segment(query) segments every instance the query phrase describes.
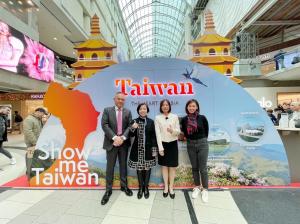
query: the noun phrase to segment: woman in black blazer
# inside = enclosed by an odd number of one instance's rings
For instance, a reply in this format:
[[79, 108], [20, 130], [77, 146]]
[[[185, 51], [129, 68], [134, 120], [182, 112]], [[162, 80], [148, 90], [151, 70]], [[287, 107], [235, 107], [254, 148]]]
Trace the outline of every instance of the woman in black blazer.
[[139, 185], [139, 190], [137, 196], [139, 200], [142, 196], [144, 192], [145, 199], [149, 198], [149, 191], [148, 186], [151, 173], [151, 168], [155, 166], [156, 164], [157, 145], [155, 131], [154, 121], [147, 117], [149, 110], [147, 104], [143, 103], [138, 105], [137, 110], [139, 117], [133, 120], [131, 125], [130, 132], [130, 136], [134, 137], [134, 140], [131, 149], [128, 164], [129, 167], [137, 170], [137, 174]]

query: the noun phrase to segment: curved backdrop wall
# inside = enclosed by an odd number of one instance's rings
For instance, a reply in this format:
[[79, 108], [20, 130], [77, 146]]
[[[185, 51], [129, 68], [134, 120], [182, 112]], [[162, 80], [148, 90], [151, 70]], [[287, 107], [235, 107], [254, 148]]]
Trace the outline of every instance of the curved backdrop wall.
[[[133, 118], [137, 117], [136, 108], [139, 102], [148, 102], [150, 109], [149, 117], [153, 119], [159, 112], [159, 101], [166, 98], [172, 102], [172, 112], [181, 117], [185, 115], [185, 104], [189, 99], [194, 98], [200, 102], [201, 111], [208, 119], [210, 127], [209, 136], [209, 179], [210, 185], [222, 186], [243, 185], [282, 185], [290, 183], [288, 162], [283, 144], [278, 134], [269, 118], [256, 101], [242, 88], [226, 77], [202, 65], [183, 60], [166, 58], [153, 58], [151, 59], [141, 59], [118, 64], [105, 69], [79, 85], [76, 89], [81, 93], [89, 96], [94, 107], [100, 114], [97, 118], [96, 130], [89, 133], [85, 139], [83, 149], [86, 154], [89, 170], [99, 174], [99, 182], [101, 186], [105, 186], [104, 180], [106, 163], [106, 152], [102, 149], [103, 135], [100, 122], [104, 107], [113, 106], [113, 96], [118, 91], [122, 91], [128, 94], [126, 100], [126, 107], [132, 111]], [[38, 141], [38, 148], [48, 151], [55, 147], [56, 153], [66, 146], [66, 132], [59, 117], [52, 116], [44, 128]], [[190, 162], [187, 154], [185, 142], [179, 142], [179, 165], [175, 182], [177, 187], [189, 187], [193, 184]], [[74, 107], [72, 116], [76, 117], [74, 123], [80, 123], [83, 129], [87, 123], [82, 122], [88, 114], [79, 113], [82, 104], [81, 100], [74, 95]], [[151, 187], [159, 187], [162, 183], [162, 179], [159, 166], [152, 171]], [[136, 171], [128, 169], [129, 185], [137, 187]], [[63, 95], [58, 103], [63, 107], [65, 106]], [[68, 130], [68, 135], [72, 137], [72, 130]], [[114, 173], [118, 173], [118, 162]]]

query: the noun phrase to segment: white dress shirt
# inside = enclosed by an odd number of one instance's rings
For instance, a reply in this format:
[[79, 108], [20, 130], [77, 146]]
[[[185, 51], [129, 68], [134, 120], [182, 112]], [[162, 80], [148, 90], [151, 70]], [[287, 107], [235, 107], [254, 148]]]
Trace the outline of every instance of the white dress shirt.
[[[178, 135], [180, 134], [180, 130], [179, 119], [177, 115], [170, 113], [166, 116], [163, 114], [157, 115], [155, 118], [155, 127], [157, 142], [159, 150], [159, 151], [163, 151], [164, 150], [163, 147], [162, 142], [171, 142], [177, 140], [178, 140]], [[171, 127], [173, 129], [173, 133], [171, 135], [171, 133], [167, 131], [168, 130], [166, 129]]]

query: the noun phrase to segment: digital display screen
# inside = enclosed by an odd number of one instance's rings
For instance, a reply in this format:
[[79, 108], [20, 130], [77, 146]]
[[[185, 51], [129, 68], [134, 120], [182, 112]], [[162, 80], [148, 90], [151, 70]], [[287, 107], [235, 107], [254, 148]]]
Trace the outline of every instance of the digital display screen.
[[54, 80], [54, 53], [43, 45], [38, 42], [31, 39], [22, 33], [16, 30], [0, 20], [0, 68], [9, 71], [30, 77], [31, 78], [44, 81], [49, 82]]

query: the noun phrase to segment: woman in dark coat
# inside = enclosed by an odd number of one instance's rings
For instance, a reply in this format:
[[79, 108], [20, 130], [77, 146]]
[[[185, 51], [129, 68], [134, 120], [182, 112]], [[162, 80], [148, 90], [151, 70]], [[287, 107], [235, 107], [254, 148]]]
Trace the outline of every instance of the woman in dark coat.
[[14, 157], [12, 157], [11, 153], [3, 148], [3, 142], [7, 141], [7, 126], [8, 120], [7, 122], [7, 117], [11, 110], [12, 109], [8, 106], [0, 106], [0, 153], [4, 155], [10, 159], [10, 163], [11, 165], [15, 165], [16, 163], [16, 161]]
[[134, 139], [131, 149], [128, 164], [129, 167], [137, 170], [137, 174], [139, 185], [139, 190], [137, 196], [139, 200], [142, 196], [144, 192], [144, 198], [149, 198], [149, 191], [148, 186], [151, 173], [151, 168], [155, 166], [156, 164], [157, 145], [155, 131], [154, 121], [147, 117], [149, 110], [147, 104], [143, 103], [138, 105], [137, 110], [139, 117], [133, 120], [131, 125], [130, 134]]

